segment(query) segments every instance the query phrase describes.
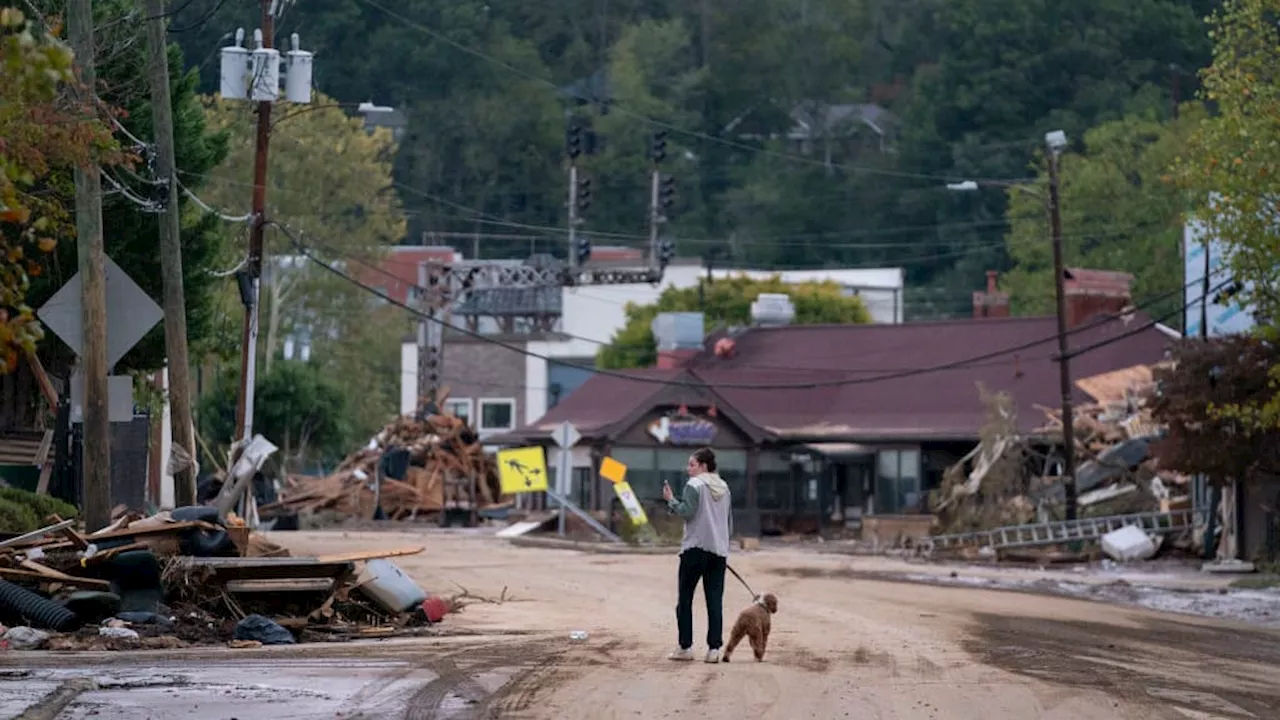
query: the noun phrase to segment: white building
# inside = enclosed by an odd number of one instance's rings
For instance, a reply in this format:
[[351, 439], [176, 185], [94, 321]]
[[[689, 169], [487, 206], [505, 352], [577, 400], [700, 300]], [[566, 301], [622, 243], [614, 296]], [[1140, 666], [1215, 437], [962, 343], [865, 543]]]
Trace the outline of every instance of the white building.
[[[460, 368], [446, 358], [444, 373], [453, 387], [469, 384], [472, 378], [460, 375], [469, 369], [482, 378], [474, 380], [489, 396], [517, 397], [516, 424], [521, 426], [535, 421], [591, 376], [589, 371], [549, 362], [545, 358], [561, 359], [578, 366], [593, 366], [597, 351], [625, 326], [627, 303], [653, 304], [667, 287], [694, 288], [706, 276], [706, 270], [697, 265], [674, 265], [667, 268], [661, 285], [633, 284], [566, 288], [562, 290], [561, 317], [554, 331], [521, 343], [528, 354], [523, 357], [523, 373], [504, 372], [500, 381], [487, 363], [468, 362], [469, 368]], [[744, 274], [757, 280], [778, 275], [787, 283], [831, 281], [844, 287], [846, 294], [861, 296], [875, 323], [903, 323], [903, 271], [899, 268], [784, 271], [714, 269], [713, 277], [722, 278]], [[414, 413], [417, 399], [417, 346], [407, 342], [402, 349], [402, 374], [401, 413]], [[466, 400], [454, 392], [450, 397], [461, 402]], [[502, 340], [510, 344], [517, 342], [505, 335]], [[494, 352], [511, 353], [497, 347]]]

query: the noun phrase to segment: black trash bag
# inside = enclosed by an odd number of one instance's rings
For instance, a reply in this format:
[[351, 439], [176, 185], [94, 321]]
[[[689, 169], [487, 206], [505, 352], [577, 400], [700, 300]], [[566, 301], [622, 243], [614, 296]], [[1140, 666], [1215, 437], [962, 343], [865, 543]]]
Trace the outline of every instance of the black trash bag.
[[233, 637], [237, 640], [258, 641], [265, 645], [294, 644], [295, 640], [292, 634], [285, 628], [264, 616], [256, 614], [251, 614], [242, 619], [235, 627]]
[[169, 617], [152, 612], [125, 611], [117, 613], [115, 617], [134, 625], [154, 625], [162, 629], [168, 630], [174, 628], [174, 622]]

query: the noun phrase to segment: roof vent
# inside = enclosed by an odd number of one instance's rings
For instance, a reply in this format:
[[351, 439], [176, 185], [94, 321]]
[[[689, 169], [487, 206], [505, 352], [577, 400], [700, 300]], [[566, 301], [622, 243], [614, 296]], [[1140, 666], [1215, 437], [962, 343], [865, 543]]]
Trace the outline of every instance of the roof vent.
[[751, 306], [751, 316], [754, 323], [763, 326], [782, 326], [789, 325], [795, 317], [795, 309], [788, 295], [779, 293], [760, 293]]
[[702, 349], [704, 341], [704, 315], [698, 312], [669, 312], [658, 314], [652, 322], [651, 328], [658, 351]]

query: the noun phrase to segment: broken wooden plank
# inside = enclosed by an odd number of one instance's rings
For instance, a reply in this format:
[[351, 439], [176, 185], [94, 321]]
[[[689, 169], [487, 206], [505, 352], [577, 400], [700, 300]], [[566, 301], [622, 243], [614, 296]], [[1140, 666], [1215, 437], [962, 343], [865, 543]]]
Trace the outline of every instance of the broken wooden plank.
[[331, 592], [335, 584], [333, 578], [298, 578], [285, 580], [279, 579], [259, 579], [235, 580], [227, 582], [225, 586], [228, 592], [240, 594], [257, 593], [317, 592]]
[[373, 559], [407, 556], [422, 553], [425, 549], [424, 545], [415, 547], [403, 547], [384, 550], [361, 551], [339, 554], [316, 556], [316, 561], [324, 563], [347, 562], [355, 562]]
[[333, 562], [322, 562], [313, 557], [294, 558], [290, 557], [209, 558], [183, 557], [176, 560], [180, 568], [191, 570], [205, 569], [212, 570], [219, 583], [237, 580], [283, 580], [287, 579], [336, 577], [352, 569], [352, 563], [343, 561]]
[[24, 569], [0, 567], [0, 578], [7, 578], [19, 580], [35, 580], [49, 582], [59, 582], [63, 584], [98, 590], [103, 589], [109, 589], [109, 583], [97, 579], [68, 576], [69, 579], [54, 579], [43, 573]]
[[57, 532], [74, 525], [75, 520], [64, 520], [64, 521], [50, 525], [28, 533], [6, 540], [0, 542], [0, 548], [18, 546], [40, 538], [51, 533]]
[[[72, 527], [68, 526], [63, 528], [58, 532], [70, 542], [78, 550], [84, 550], [88, 547], [88, 543], [85, 538], [75, 531]], [[46, 522], [51, 522], [56, 524], [64, 522], [63, 518], [56, 514], [52, 514], [46, 518]]]
[[48, 580], [61, 582], [67, 584], [73, 584], [83, 587], [92, 587], [109, 591], [110, 585], [109, 581], [91, 578], [84, 578], [70, 575], [46, 566], [31, 560], [24, 560], [18, 564], [21, 568], [37, 574]]

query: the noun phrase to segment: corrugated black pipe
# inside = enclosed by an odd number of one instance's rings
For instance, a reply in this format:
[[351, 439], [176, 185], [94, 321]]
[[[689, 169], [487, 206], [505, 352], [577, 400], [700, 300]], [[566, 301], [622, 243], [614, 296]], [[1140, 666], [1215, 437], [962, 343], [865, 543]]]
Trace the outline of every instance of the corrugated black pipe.
[[0, 580], [0, 607], [16, 613], [34, 625], [61, 632], [75, 629], [80, 623], [76, 615], [66, 608], [8, 581]]

